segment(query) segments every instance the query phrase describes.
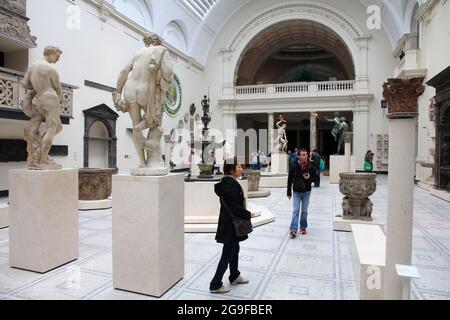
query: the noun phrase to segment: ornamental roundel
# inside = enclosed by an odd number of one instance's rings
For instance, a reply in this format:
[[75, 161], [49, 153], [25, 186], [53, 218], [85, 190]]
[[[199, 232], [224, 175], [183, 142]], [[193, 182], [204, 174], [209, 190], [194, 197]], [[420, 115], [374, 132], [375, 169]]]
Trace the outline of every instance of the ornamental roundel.
[[170, 86], [168, 90], [165, 95], [164, 108], [165, 112], [170, 116], [175, 118], [178, 114], [181, 108], [182, 100], [182, 94], [181, 85], [179, 79], [175, 74], [170, 84]]

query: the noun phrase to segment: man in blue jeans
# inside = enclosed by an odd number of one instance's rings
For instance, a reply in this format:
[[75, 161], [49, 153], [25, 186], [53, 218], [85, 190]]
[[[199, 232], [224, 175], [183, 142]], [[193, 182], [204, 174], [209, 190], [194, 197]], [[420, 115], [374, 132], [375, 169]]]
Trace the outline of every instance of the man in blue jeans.
[[294, 192], [293, 196], [294, 198], [292, 222], [290, 228], [290, 234], [292, 238], [296, 238], [299, 225], [299, 215], [301, 207], [300, 230], [302, 235], [306, 235], [308, 225], [307, 220], [309, 203], [311, 192], [311, 183], [316, 179], [316, 170], [310, 163], [308, 160], [308, 152], [304, 149], [299, 150], [299, 160], [291, 166], [288, 179], [287, 194], [289, 201], [292, 197], [292, 188]]

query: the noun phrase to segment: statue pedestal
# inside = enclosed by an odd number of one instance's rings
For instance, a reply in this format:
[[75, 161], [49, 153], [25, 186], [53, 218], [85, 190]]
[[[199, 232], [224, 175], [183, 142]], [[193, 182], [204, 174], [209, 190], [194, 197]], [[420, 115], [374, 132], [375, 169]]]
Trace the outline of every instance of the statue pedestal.
[[113, 208], [112, 227], [113, 261], [113, 282], [114, 288], [153, 296], [160, 297], [184, 277], [184, 174], [171, 174], [166, 176], [142, 177], [127, 175], [119, 175], [113, 176], [112, 192]]
[[9, 226], [9, 207], [7, 203], [0, 203], [0, 229], [5, 228]]
[[330, 157], [330, 173], [329, 183], [331, 184], [335, 184], [339, 183], [340, 178], [339, 175], [340, 173], [349, 172], [356, 172], [356, 163], [355, 156], [335, 155], [331, 156]]
[[271, 172], [274, 173], [283, 173], [288, 174], [289, 172], [289, 157], [287, 153], [272, 153], [271, 162]]
[[[209, 222], [212, 217], [217, 223], [220, 211], [220, 200], [214, 191], [214, 187], [219, 181], [207, 181], [205, 182], [186, 182], [184, 192], [186, 200], [184, 204], [185, 219], [190, 220], [197, 219], [197, 222], [202, 219], [203, 219]], [[238, 180], [244, 192], [244, 197], [248, 198], [248, 180]]]
[[9, 170], [9, 184], [10, 190], [9, 199], [10, 205], [9, 209], [10, 215], [10, 249], [9, 254], [11, 267], [43, 273], [77, 259], [79, 255], [78, 202], [78, 170], [70, 170], [40, 171], [26, 170]]

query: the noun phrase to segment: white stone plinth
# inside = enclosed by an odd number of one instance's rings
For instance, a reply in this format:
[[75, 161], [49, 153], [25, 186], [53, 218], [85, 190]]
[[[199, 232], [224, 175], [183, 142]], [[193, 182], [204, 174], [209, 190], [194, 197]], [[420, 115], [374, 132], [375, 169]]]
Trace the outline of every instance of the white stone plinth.
[[333, 231], [351, 232], [351, 225], [354, 224], [372, 225], [379, 226], [384, 232], [385, 230], [385, 222], [380, 219], [376, 217], [372, 217], [372, 221], [356, 220], [345, 220], [341, 217], [335, 216], [333, 220]]
[[[214, 187], [219, 181], [207, 181], [205, 182], [185, 182], [185, 198], [184, 211], [186, 220], [198, 216], [213, 216], [218, 218], [220, 210], [220, 200], [214, 191]], [[248, 180], [238, 180], [244, 192], [244, 196], [248, 198]]]
[[113, 213], [112, 220], [113, 270], [113, 282], [114, 288], [153, 296], [160, 297], [184, 277], [184, 174], [171, 174], [166, 176], [144, 177], [125, 175], [113, 175], [112, 186]]
[[258, 188], [260, 189], [257, 191], [250, 191], [248, 195], [248, 197], [249, 199], [254, 198], [258, 198], [269, 197], [271, 194], [271, 190], [262, 188]]
[[271, 164], [271, 172], [276, 173], [282, 173], [286, 174], [289, 173], [289, 157], [287, 153], [272, 153]]
[[9, 207], [7, 203], [0, 203], [0, 229], [5, 228], [9, 226]]
[[[214, 233], [217, 231], [217, 227], [218, 217], [205, 216], [205, 217], [198, 216], [196, 217], [190, 217], [186, 219], [185, 230], [186, 233]], [[273, 222], [275, 218], [273, 214], [270, 210], [263, 206], [259, 206], [252, 204], [254, 203], [249, 202], [248, 210], [257, 213], [257, 217], [252, 219], [252, 224], [254, 228]]]
[[97, 210], [108, 209], [112, 208], [112, 200], [110, 199], [106, 199], [104, 200], [100, 200], [86, 201], [80, 200], [79, 203], [79, 210], [84, 211]]
[[450, 192], [449, 192], [445, 190], [440, 190], [433, 188], [430, 189], [430, 194], [434, 196], [439, 198], [448, 202], [450, 202]]
[[359, 266], [358, 270], [360, 275], [360, 300], [384, 300], [384, 294], [385, 261], [386, 257], [386, 239], [385, 235], [379, 226], [374, 225], [352, 224], [351, 227], [356, 248], [357, 257], [353, 257], [354, 261]]
[[259, 186], [261, 188], [287, 188], [288, 174], [274, 173], [269, 173], [263, 172], [261, 175]]
[[339, 183], [340, 178], [338, 174], [345, 172], [356, 172], [356, 163], [355, 156], [348, 157], [343, 155], [331, 155], [330, 158], [329, 183], [334, 184]]
[[43, 273], [77, 259], [79, 255], [78, 204], [78, 170], [70, 170], [40, 171], [24, 170], [9, 170], [9, 199], [10, 235], [9, 250], [10, 266], [13, 267]]

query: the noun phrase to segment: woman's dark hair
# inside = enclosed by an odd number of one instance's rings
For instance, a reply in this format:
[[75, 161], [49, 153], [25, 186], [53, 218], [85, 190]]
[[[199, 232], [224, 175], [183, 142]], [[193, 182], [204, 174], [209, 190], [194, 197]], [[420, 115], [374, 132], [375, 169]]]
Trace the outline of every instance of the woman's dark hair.
[[300, 155], [301, 152], [306, 152], [307, 153], [309, 152], [305, 149], [303, 148], [298, 151], [298, 155]]
[[231, 175], [233, 171], [234, 173], [236, 170], [237, 165], [238, 167], [237, 159], [236, 157], [231, 159], [225, 160], [223, 169], [224, 175]]

